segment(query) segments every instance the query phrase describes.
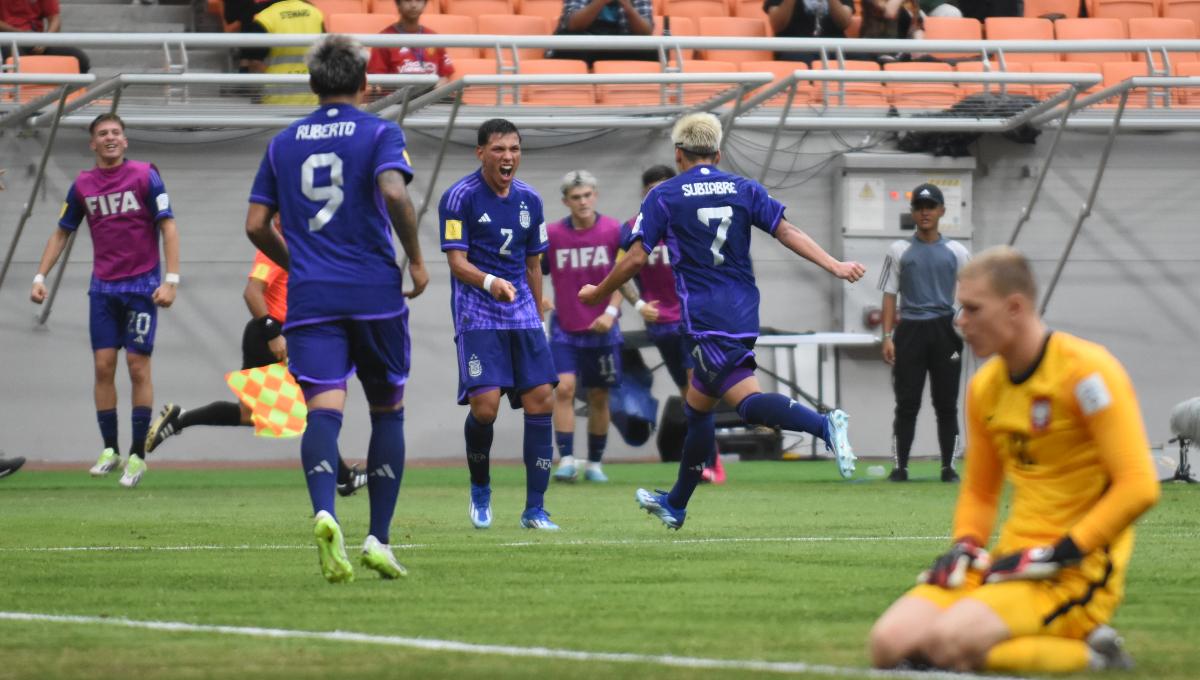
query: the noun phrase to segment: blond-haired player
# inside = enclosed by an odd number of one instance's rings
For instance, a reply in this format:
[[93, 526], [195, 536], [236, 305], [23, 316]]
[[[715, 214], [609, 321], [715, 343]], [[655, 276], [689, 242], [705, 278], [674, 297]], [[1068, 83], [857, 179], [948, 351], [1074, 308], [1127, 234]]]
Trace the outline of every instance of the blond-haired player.
[[[1122, 597], [1133, 544], [1133, 521], [1157, 502], [1159, 491], [1133, 385], [1119, 362], [1104, 347], [1046, 327], [1036, 310], [1036, 286], [1026, 258], [1009, 247], [985, 251], [960, 271], [957, 296], [962, 308], [957, 322], [974, 353], [991, 357], [971, 380], [966, 402], [968, 441], [965, 474], [953, 521], [953, 546], [919, 577], [919, 585], [894, 603], [874, 625], [869, 644], [873, 665], [886, 668], [912, 663], [959, 671], [1068, 672], [1131, 665], [1109, 623]], [[1009, 515], [989, 556], [983, 547], [991, 536], [1005, 479], [1014, 487]]]

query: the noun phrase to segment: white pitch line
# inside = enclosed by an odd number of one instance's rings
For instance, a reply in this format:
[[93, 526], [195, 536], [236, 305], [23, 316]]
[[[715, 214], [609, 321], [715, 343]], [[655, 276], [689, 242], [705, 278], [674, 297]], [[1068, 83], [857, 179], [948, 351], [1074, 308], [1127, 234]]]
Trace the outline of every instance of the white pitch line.
[[[916, 680], [936, 679], [952, 680], [979, 679], [978, 675], [937, 671], [885, 670], [846, 667], [802, 662], [779, 662], [627, 653], [595, 652], [541, 647], [477, 644], [459, 641], [370, 634], [342, 631], [312, 631], [272, 628], [195, 624], [180, 622], [135, 620], [126, 618], [44, 614], [0, 611], [0, 620], [27, 622], [110, 626], [146, 630], [189, 633], [207, 633], [271, 639], [303, 639], [359, 643], [430, 651], [540, 659], [557, 659], [588, 662], [633, 663], [686, 668], [728, 670], [746, 670], [788, 674], [814, 674], [830, 676], [864, 676], [876, 678], [910, 678]], [[1005, 676], [987, 675], [987, 680], [1022, 680]]]
[[[668, 545], [692, 545], [738, 543], [805, 543], [943, 541], [948, 540], [948, 536], [857, 536], [835, 537], [826, 536], [822, 537], [743, 537], [680, 539], [614, 539], [547, 541], [520, 541], [491, 544], [496, 547], [509, 547], [514, 548], [548, 546], [568, 546], [573, 547], [639, 545], [663, 546]], [[278, 545], [218, 545], [199, 544], [193, 545], [159, 546], [78, 546], [22, 547], [0, 547], [0, 552], [95, 552], [214, 551], [218, 550], [239, 551], [264, 551], [309, 549], [311, 545], [282, 544]], [[456, 547], [444, 544], [438, 546], [427, 544], [393, 544], [394, 549], [421, 549], [437, 547]], [[474, 549], [484, 546], [470, 545]]]

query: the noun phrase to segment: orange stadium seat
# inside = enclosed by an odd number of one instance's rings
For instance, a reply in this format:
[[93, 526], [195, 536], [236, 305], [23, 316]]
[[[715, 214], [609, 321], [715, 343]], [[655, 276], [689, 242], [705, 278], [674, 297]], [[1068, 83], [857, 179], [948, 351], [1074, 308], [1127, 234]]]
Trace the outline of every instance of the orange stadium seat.
[[[655, 16], [652, 36], [662, 36], [669, 23], [670, 35], [683, 36], [694, 36], [699, 35], [695, 19], [688, 17]], [[691, 49], [681, 49], [683, 60], [692, 59], [695, 51]], [[669, 61], [674, 62], [676, 55], [674, 50], [669, 50], [667, 56]]]
[[325, 27], [327, 32], [349, 34], [378, 34], [385, 28], [395, 23], [397, 17], [381, 14], [355, 13], [353, 14], [334, 14], [325, 16]]
[[[888, 83], [886, 89], [891, 103], [901, 109], [942, 109], [950, 107], [959, 100], [960, 94], [957, 87], [952, 83]], [[949, 64], [932, 62], [898, 62], [884, 65], [884, 72], [917, 72], [952, 73], [953, 69]]]
[[[1107, 88], [1133, 77], [1150, 75], [1146, 62], [1105, 62], [1101, 67], [1103, 76], [1102, 87]], [[1145, 108], [1149, 106], [1150, 96], [1150, 88], [1139, 88], [1131, 91], [1127, 103], [1127, 108]], [[1116, 107], [1119, 98], [1113, 98], [1100, 105], [1106, 107]], [[1162, 97], [1156, 97], [1154, 103], [1155, 107], [1162, 107], [1166, 101]], [[1157, 92], [1162, 93], [1162, 89], [1158, 87]]]
[[[19, 57], [19, 67], [16, 72], [28, 74], [53, 74], [70, 75], [79, 73], [79, 63], [74, 57], [66, 56], [27, 55]], [[18, 102], [27, 102], [47, 94], [58, 86], [48, 85], [23, 85], [11, 87], [11, 92], [1, 98], [11, 101], [15, 98]], [[14, 60], [12, 56], [5, 60], [4, 64], [7, 70], [11, 70], [14, 66]], [[69, 100], [81, 95], [83, 91], [78, 91], [68, 96]], [[12, 93], [19, 90], [19, 97], [15, 97]]]
[[[1102, 73], [1099, 64], [1091, 62], [1073, 61], [1066, 61], [1062, 62], [1037, 62], [1030, 65], [1032, 73]], [[1046, 99], [1060, 92], [1066, 86], [1057, 84], [1034, 85], [1034, 95], [1039, 99]], [[1097, 85], [1080, 92], [1080, 97], [1089, 95], [1098, 90], [1101, 86]]]
[[[398, 16], [398, 9], [396, 3], [392, 0], [370, 0], [369, 5], [369, 12], [375, 14], [385, 14], [394, 16]], [[440, 13], [440, 3], [436, 0], [427, 0], [426, 7], [423, 14], [435, 14]]]
[[310, 3], [319, 9], [323, 16], [327, 17], [334, 14], [367, 13], [369, 9], [365, 0], [310, 0]]
[[[477, 18], [482, 15], [505, 15], [514, 13], [511, 0], [447, 0], [445, 7], [446, 13]], [[491, 28], [479, 25], [479, 32], [483, 34], [489, 34]]]
[[[701, 17], [698, 21], [700, 35], [707, 37], [731, 37], [766, 38], [766, 23], [758, 19], [727, 17]], [[773, 59], [773, 52], [766, 50], [704, 50], [701, 58], [739, 63], [743, 61], [767, 61]]]
[[[526, 85], [520, 87], [521, 101], [529, 105], [554, 106], [593, 106], [596, 102], [595, 86], [589, 85]], [[520, 74], [561, 74], [584, 75], [588, 73], [587, 65], [584, 61], [561, 59], [523, 61], [520, 66]]]
[[523, 0], [519, 9], [519, 14], [525, 16], [539, 16], [545, 19], [550, 27], [551, 32], [556, 29], [560, 21], [563, 7], [563, 2], [560, 0]]
[[1197, 27], [1198, 34], [1200, 34], [1200, 0], [1162, 0], [1161, 15], [1164, 18], [1179, 18], [1192, 20]]
[[[1056, 39], [1061, 40], [1093, 40], [1120, 41], [1126, 38], [1125, 26], [1120, 20], [1111, 18], [1080, 18], [1078, 19], [1065, 19], [1054, 22]], [[1110, 61], [1128, 61], [1130, 57], [1129, 53], [1121, 52], [1077, 53], [1063, 53], [1063, 59], [1068, 62], [1081, 61], [1090, 62], [1098, 64]]]
[[[493, 59], [465, 58], [454, 60], [454, 73], [451, 77], [452, 81], [457, 80], [469, 75], [497, 75], [497, 62]], [[470, 105], [493, 106], [497, 105], [498, 87], [470, 87], [465, 90], [463, 96], [463, 104]], [[512, 98], [511, 91], [504, 93], [502, 103], [507, 104], [512, 104]]]
[[1133, 18], [1152, 18], [1158, 16], [1158, 10], [1159, 0], [1089, 0], [1089, 15], [1098, 18], [1116, 18], [1128, 27], [1128, 21]]
[[[888, 104], [887, 93], [881, 82], [844, 82], [844, 99], [839, 96], [839, 88], [842, 84], [833, 81], [821, 82], [814, 81], [814, 100], [824, 101], [831, 106], [854, 106], [887, 108]], [[843, 66], [844, 70], [859, 71], [881, 71], [879, 64], [872, 61], [846, 60]], [[811, 67], [814, 71], [826, 69], [820, 61], [814, 61]], [[829, 68], [838, 69], [837, 62], [831, 62]]]
[[[468, 35], [477, 33], [476, 23], [473, 17], [449, 14], [435, 15], [422, 16], [421, 22], [424, 27], [436, 33], [454, 35]], [[481, 57], [481, 49], [474, 47], [449, 47], [447, 52], [451, 59], [456, 62], [461, 59], [472, 59]]]
[[729, 17], [729, 8], [725, 2], [714, 0], [668, 0], [665, 9], [666, 13], [673, 17], [688, 17], [697, 21], [702, 17]]
[[[699, 104], [728, 89], [731, 85], [723, 84], [697, 84], [683, 86], [683, 104]], [[736, 73], [738, 69], [735, 63], [725, 61], [692, 60], [683, 62], [682, 73]]]
[[[987, 40], [1054, 40], [1054, 24], [1047, 19], [1022, 17], [989, 17], [984, 22]], [[1005, 63], [1018, 62], [1027, 63], [1059, 60], [1058, 53], [1035, 53], [1005, 52]]]
[[767, 35], [772, 36], [775, 34], [770, 26], [767, 14], [763, 10], [763, 2], [760, 0], [731, 0], [731, 16], [742, 18], [752, 18], [761, 19], [766, 25]]
[[[642, 85], [628, 84], [626, 85], [598, 85], [596, 89], [597, 99], [600, 104], [609, 106], [630, 105], [656, 106], [662, 104], [662, 85]], [[659, 63], [650, 61], [605, 60], [594, 62], [593, 67], [594, 74], [657, 74], [663, 72]]]
[[[978, 20], [971, 18], [926, 17], [924, 21], [925, 39], [932, 40], [983, 40], [982, 26]], [[979, 59], [981, 55], [977, 52], [969, 53], [936, 53], [931, 55], [937, 59], [960, 60]]]
[[[1140, 40], [1197, 39], [1196, 24], [1188, 20], [1173, 18], [1134, 18], [1129, 21], [1128, 27], [1131, 39]], [[1198, 59], [1197, 53], [1172, 51], [1169, 55], [1169, 59], [1172, 64], [1194, 61]], [[1161, 51], [1153, 51], [1153, 62], [1161, 68], [1162, 62]], [[1138, 52], [1133, 56], [1140, 61], [1146, 60], [1146, 52]]]
[[[803, 62], [779, 61], [771, 60], [767, 61], [744, 61], [739, 64], [741, 72], [768, 72], [773, 74], [775, 79], [772, 83], [763, 87], [769, 87], [790, 76], [797, 70], [808, 71], [808, 66]], [[811, 81], [804, 80], [797, 83], [796, 90], [792, 105], [793, 109], [810, 104], [813, 92]], [[788, 95], [786, 89], [779, 94], [764, 102], [763, 106], [774, 107], [784, 107]]]
[[1034, 18], [1061, 15], [1067, 18], [1076, 18], [1080, 16], [1080, 10], [1081, 0], [1024, 0], [1023, 13], [1025, 17]]
[[[1179, 88], [1174, 91], [1172, 102], [1173, 106], [1196, 107], [1200, 107], [1200, 88]], [[1175, 70], [1177, 76], [1192, 77], [1200, 76], [1200, 61], [1192, 61], [1178, 64]]]
[[[1009, 84], [1004, 89], [1005, 94], [1033, 96], [1034, 92], [1031, 84]], [[978, 73], [984, 71], [983, 62], [960, 62], [955, 67], [956, 72], [969, 73]], [[981, 83], [970, 83], [962, 82], [957, 84], [960, 92], [963, 96], [983, 92], [986, 87]], [[1030, 63], [1007, 60], [1005, 72], [1014, 73], [1030, 73]], [[987, 88], [990, 92], [998, 94], [1000, 90], [999, 85], [992, 85]], [[999, 65], [992, 61], [992, 72], [999, 72]]]
[[[477, 17], [478, 25], [490, 27], [486, 32], [490, 34], [501, 35], [547, 35], [552, 31], [544, 18], [537, 16], [509, 15], [481, 15]], [[517, 52], [519, 61], [532, 60], [538, 60], [544, 57], [545, 48], [519, 48]], [[504, 47], [499, 51], [505, 63], [511, 60], [512, 50]]]

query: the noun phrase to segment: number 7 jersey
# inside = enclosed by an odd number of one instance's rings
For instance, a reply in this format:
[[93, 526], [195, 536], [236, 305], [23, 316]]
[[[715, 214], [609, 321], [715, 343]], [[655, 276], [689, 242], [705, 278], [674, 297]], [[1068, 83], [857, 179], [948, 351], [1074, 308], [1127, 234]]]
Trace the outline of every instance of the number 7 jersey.
[[345, 104], [326, 105], [294, 123], [270, 141], [255, 179], [249, 201], [277, 209], [281, 218], [283, 235], [289, 249], [288, 326], [345, 318], [365, 319], [390, 317], [406, 309], [402, 289], [402, 273], [397, 264], [390, 219], [376, 179], [384, 170], [398, 170], [410, 181], [413, 173], [406, 151], [404, 135], [399, 126]]
[[711, 165], [699, 165], [658, 185], [647, 194], [629, 236], [630, 241], [640, 238], [647, 254], [662, 240], [666, 242], [674, 271], [684, 331], [698, 336], [757, 337], [759, 330], [759, 297], [750, 256], [750, 232], [752, 225], [774, 235], [786, 208], [769, 195], [764, 187], [752, 180], [723, 172]]

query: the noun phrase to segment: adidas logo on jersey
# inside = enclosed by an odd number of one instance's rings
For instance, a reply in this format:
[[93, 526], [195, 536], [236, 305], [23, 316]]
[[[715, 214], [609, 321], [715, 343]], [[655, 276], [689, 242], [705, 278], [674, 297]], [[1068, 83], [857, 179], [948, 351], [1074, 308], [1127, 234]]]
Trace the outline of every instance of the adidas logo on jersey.
[[478, 218], [478, 223], [483, 224], [490, 223], [491, 221], [489, 215], [485, 212], [482, 216]]

